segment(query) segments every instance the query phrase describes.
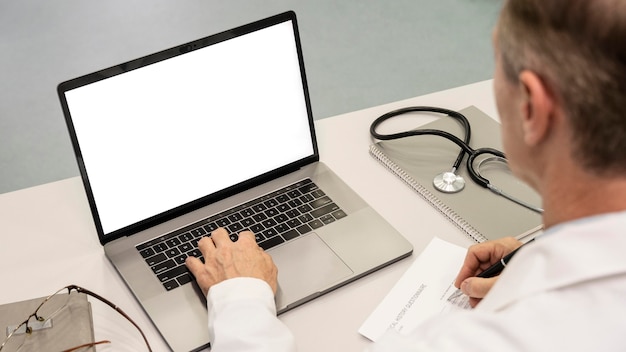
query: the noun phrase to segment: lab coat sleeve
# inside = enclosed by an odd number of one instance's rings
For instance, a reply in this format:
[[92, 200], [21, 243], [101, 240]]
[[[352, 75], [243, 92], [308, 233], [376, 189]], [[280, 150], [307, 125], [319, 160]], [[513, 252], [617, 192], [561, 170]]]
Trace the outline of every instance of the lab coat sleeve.
[[272, 351], [279, 352], [296, 351], [295, 341], [291, 331], [277, 318], [273, 292], [268, 284], [260, 279], [250, 278], [236, 278], [222, 282], [210, 288], [207, 299], [209, 335], [213, 352], [230, 351], [250, 351], [259, 352]]

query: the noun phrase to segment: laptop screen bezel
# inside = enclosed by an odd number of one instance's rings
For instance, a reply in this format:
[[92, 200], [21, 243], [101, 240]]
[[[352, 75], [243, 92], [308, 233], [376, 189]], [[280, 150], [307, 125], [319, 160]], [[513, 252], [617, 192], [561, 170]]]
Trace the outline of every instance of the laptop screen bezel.
[[[315, 132], [312, 112], [296, 15], [292, 10], [280, 14], [180, 45], [73, 79], [60, 83], [57, 88], [58, 94], [87, 198], [100, 242], [102, 245], [119, 238], [128, 236], [165, 222], [233, 195], [244, 190], [252, 188], [275, 178], [285, 175], [311, 163], [319, 161], [319, 155]], [[313, 150], [313, 154], [279, 168], [241, 182], [227, 188], [194, 200], [170, 210], [166, 211], [109, 233], [104, 233], [95, 198], [93, 193], [68, 105], [65, 92], [149, 65], [178, 56], [212, 45], [288, 21], [292, 23], [303, 88], [304, 99], [306, 107]]]

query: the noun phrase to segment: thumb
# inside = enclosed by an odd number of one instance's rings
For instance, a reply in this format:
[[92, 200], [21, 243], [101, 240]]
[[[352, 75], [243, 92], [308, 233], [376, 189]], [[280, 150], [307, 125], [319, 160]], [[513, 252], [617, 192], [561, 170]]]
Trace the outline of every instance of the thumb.
[[468, 278], [462, 282], [460, 288], [463, 292], [465, 294], [473, 298], [483, 299], [497, 280], [498, 276], [490, 278], [482, 278], [474, 277]]
[[192, 274], [195, 278], [205, 297], [207, 296], [210, 284], [208, 283], [210, 279], [204, 266], [201, 260], [195, 257], [188, 257], [185, 262], [188, 269]]

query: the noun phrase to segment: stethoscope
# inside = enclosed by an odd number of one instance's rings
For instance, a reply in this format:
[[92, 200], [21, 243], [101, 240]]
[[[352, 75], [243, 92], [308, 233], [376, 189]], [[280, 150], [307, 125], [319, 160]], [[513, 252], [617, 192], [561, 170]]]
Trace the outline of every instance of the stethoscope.
[[[398, 109], [380, 116], [371, 124], [370, 133], [373, 137], [379, 140], [391, 140], [421, 135], [436, 135], [447, 139], [458, 145], [461, 149], [450, 171], [445, 171], [435, 176], [433, 180], [433, 186], [438, 190], [445, 193], [457, 193], [464, 189], [465, 181], [462, 176], [458, 175], [457, 171], [466, 153], [469, 155], [466, 163], [468, 172], [472, 180], [477, 184], [489, 190], [495, 194], [501, 196], [534, 212], [542, 213], [543, 209], [534, 206], [505, 193], [480, 174], [480, 168], [484, 163], [493, 162], [507, 163], [504, 153], [494, 148], [484, 148], [472, 149], [469, 145], [471, 137], [471, 128], [469, 122], [465, 116], [458, 112], [438, 107], [419, 106]], [[390, 118], [410, 112], [433, 112], [447, 115], [459, 121], [463, 127], [465, 134], [464, 141], [449, 132], [433, 129], [420, 129], [390, 134], [379, 134], [375, 129], [383, 122]], [[492, 155], [483, 159], [474, 167], [475, 162], [478, 157], [485, 154]]]

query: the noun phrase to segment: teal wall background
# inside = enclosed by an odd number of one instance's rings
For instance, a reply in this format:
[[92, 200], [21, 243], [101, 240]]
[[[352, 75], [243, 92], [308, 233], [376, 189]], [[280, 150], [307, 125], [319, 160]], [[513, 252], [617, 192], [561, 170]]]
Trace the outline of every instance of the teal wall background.
[[298, 16], [314, 117], [319, 119], [490, 78], [493, 65], [490, 36], [502, 1], [491, 0], [346, 0], [342, 1], [322, 0], [228, 0], [109, 0], [105, 1], [85, 0], [25, 0], [0, 2], [0, 194], [79, 175], [56, 94], [56, 85], [62, 81], [287, 10], [295, 10]]

